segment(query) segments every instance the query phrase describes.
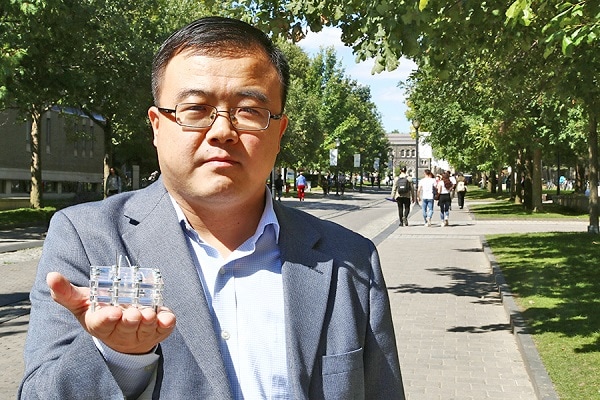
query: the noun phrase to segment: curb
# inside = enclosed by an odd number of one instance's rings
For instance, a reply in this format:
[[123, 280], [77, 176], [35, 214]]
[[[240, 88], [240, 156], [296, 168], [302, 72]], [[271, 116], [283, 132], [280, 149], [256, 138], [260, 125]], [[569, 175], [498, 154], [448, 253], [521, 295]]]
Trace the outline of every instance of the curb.
[[44, 240], [30, 240], [28, 241], [12, 243], [0, 243], [0, 253], [17, 251], [32, 248], [39, 247], [43, 246]]
[[524, 360], [524, 363], [538, 400], [560, 400], [552, 382], [542, 362], [536, 347], [531, 336], [528, 332], [527, 324], [515, 302], [514, 297], [506, 281], [489, 245], [482, 235], [480, 239], [484, 253], [487, 258], [500, 294], [503, 306], [508, 317], [520, 352]]

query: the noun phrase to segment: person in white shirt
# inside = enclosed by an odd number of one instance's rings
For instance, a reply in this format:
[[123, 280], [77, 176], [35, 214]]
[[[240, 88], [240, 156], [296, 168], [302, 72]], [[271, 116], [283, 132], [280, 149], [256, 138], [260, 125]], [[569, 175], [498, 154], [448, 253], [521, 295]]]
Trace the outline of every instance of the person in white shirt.
[[419, 180], [417, 192], [417, 202], [421, 201], [423, 219], [426, 226], [431, 226], [431, 221], [434, 211], [433, 209], [434, 205], [434, 193], [436, 185], [436, 181], [432, 173], [429, 169], [424, 169], [424, 177], [420, 180]]

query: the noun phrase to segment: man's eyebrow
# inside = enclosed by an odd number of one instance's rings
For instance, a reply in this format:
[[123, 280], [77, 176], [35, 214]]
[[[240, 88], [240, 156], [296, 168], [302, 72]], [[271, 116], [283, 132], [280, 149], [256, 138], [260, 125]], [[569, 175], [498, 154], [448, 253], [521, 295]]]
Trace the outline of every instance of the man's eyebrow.
[[199, 89], [184, 89], [176, 94], [176, 97], [175, 97], [178, 102], [182, 100], [186, 99], [190, 97], [205, 97], [207, 96], [207, 92], [203, 90]]
[[[246, 99], [252, 99], [257, 101], [263, 104], [267, 105], [271, 103], [268, 96], [263, 92], [259, 90], [249, 89], [243, 89], [236, 93], [235, 97], [241, 100]], [[178, 103], [191, 97], [199, 97], [206, 98], [215, 97], [214, 95], [204, 90], [200, 89], [184, 89], [176, 93], [176, 100]]]
[[268, 104], [269, 103], [269, 99], [264, 93], [257, 90], [253, 90], [249, 89], [247, 90], [243, 90], [238, 93], [241, 98], [251, 98], [257, 100], [262, 103], [264, 104]]

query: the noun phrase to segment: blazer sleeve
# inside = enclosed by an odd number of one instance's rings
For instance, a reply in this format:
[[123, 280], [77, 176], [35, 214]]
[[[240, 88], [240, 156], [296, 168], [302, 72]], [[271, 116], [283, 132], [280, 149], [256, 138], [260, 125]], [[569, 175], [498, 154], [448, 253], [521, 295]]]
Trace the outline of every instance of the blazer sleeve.
[[401, 400], [405, 399], [399, 363], [395, 333], [392, 320], [391, 310], [387, 288], [382, 272], [378, 253], [374, 245], [370, 242], [371, 250], [371, 265], [370, 296], [369, 327], [366, 337], [363, 357], [365, 374], [365, 399], [392, 399]]
[[[71, 220], [62, 212], [58, 212], [52, 219], [30, 296], [32, 307], [28, 333], [24, 350], [25, 372], [18, 393], [19, 399], [123, 399], [123, 395], [95, 344], [91, 335], [86, 332], [71, 313], [52, 299], [46, 281], [46, 275], [53, 270], [64, 274], [75, 286], [87, 286], [89, 281], [89, 272], [90, 260], [80, 237]], [[113, 249], [104, 249], [104, 251], [112, 253]]]

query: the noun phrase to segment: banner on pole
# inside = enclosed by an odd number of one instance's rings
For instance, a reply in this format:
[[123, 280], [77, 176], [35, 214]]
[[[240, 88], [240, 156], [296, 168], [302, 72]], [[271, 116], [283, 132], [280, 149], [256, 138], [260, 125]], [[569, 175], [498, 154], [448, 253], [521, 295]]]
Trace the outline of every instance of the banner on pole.
[[335, 149], [330, 149], [330, 155], [329, 153], [330, 159], [330, 166], [337, 166], [338, 156], [338, 150], [337, 148]]

